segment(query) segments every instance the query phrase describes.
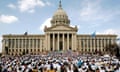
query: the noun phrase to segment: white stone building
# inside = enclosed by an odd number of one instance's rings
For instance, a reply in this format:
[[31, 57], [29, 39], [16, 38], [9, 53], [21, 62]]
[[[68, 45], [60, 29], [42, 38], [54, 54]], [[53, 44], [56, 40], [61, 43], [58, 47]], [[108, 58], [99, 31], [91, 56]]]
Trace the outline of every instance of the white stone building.
[[88, 34], [88, 35], [77, 34], [78, 29], [77, 26], [73, 27], [70, 26], [70, 21], [66, 13], [63, 9], [61, 3], [61, 1], [57, 10], [54, 14], [51, 21], [51, 27], [47, 27], [45, 26], [44, 30], [45, 34], [43, 35], [39, 34], [37, 35], [31, 35], [26, 33], [24, 34], [9, 34], [3, 35], [2, 48], [2, 53], [5, 54], [14, 55], [18, 54], [17, 55], [25, 53], [26, 54], [38, 54], [42, 52], [55, 51], [67, 51], [69, 50], [83, 52], [90, 52], [92, 53], [96, 51], [104, 52], [105, 50], [104, 48], [106, 45], [115, 43], [115, 42], [117, 35], [97, 35], [94, 37]]

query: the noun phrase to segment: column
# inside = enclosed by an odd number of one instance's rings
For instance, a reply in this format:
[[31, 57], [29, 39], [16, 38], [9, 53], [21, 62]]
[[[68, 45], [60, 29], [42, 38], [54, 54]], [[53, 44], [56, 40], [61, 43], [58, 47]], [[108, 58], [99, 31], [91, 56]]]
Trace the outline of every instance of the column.
[[[18, 37], [18, 49], [20, 49], [20, 39]], [[11, 44], [11, 43], [10, 42], [10, 44]]]
[[27, 54], [27, 37], [25, 37], [25, 54]]
[[86, 49], [88, 53], [89, 49], [88, 43], [89, 41], [88, 42], [88, 37], [86, 37]]
[[26, 38], [26, 48], [29, 49], [29, 40], [30, 39]]
[[94, 43], [93, 48], [94, 46], [94, 53], [96, 51], [95, 42], [95, 38], [93, 39]]
[[74, 41], [73, 39], [74, 43], [74, 50], [78, 50], [76, 49], [77, 45], [76, 38], [76, 34], [74, 34]]
[[74, 40], [73, 34], [72, 32], [72, 38], [71, 36], [72, 40], [71, 38], [72, 44], [72, 49], [70, 50], [74, 50], [74, 45], [73, 42], [74, 44], [73, 40], [74, 42], [73, 38]]
[[77, 43], [76, 42], [76, 36], [73, 32], [72, 34], [72, 50], [77, 50], [76, 47]]
[[103, 44], [102, 40], [103, 42], [102, 38], [100, 38], [100, 42], [101, 46], [100, 44], [101, 51], [103, 51]]
[[[41, 39], [39, 39], [39, 48], [41, 53], [42, 51], [42, 44], [41, 46], [42, 42], [41, 44]], [[46, 45], [45, 43], [44, 45]]]
[[14, 51], [14, 56], [16, 52], [16, 37], [14, 40], [14, 49], [13, 47]]
[[95, 50], [97, 50], [98, 52], [97, 45], [97, 36], [95, 39]]
[[101, 47], [102, 45], [102, 52], [104, 48], [104, 38], [100, 39], [102, 40], [101, 44], [102, 43]]
[[18, 45], [18, 54], [20, 54], [20, 39], [18, 37], [18, 43], [17, 41]]
[[48, 50], [50, 50], [50, 33], [48, 33], [48, 45], [47, 43], [48, 47]]
[[28, 38], [28, 50], [30, 55], [30, 50], [31, 46], [30, 43], [31, 45], [30, 41], [31, 42], [30, 38]]
[[53, 52], [55, 48], [54, 45], [55, 47], [55, 41], [54, 43], [55, 38], [54, 34], [55, 35], [53, 32], [53, 50], [52, 48]]
[[91, 45], [92, 49], [92, 52], [94, 52], [94, 39], [93, 38], [91, 39], [92, 43]]
[[38, 38], [36, 38], [36, 54], [38, 54]]
[[78, 39], [79, 43], [78, 41], [79, 45], [78, 47], [79, 49], [80, 52], [82, 48], [81, 43], [81, 38]]
[[114, 40], [111, 36], [111, 44], [114, 44]]
[[[41, 44], [40, 44], [40, 48], [42, 48], [41, 50], [41, 51], [46, 50], [48, 50], [48, 43], [47, 39], [48, 41], [47, 37], [48, 39], [47, 34], [46, 32], [45, 38], [45, 42], [44, 46], [45, 44], [45, 49], [43, 49], [41, 46]], [[41, 43], [41, 39], [40, 38], [40, 43]]]
[[14, 40], [15, 45], [14, 43], [14, 49], [16, 49], [16, 37]]
[[[106, 45], [106, 38], [104, 38], [104, 48]], [[104, 50], [105, 52], [105, 49]]]
[[91, 53], [92, 51], [92, 45], [91, 47], [92, 43], [92, 40], [90, 36], [89, 41], [90, 39], [89, 44], [90, 44], [89, 47]]
[[101, 42], [99, 41], [101, 41], [99, 37], [98, 40], [98, 47], [101, 52]]
[[57, 41], [58, 39], [58, 45], [57, 43], [58, 47], [57, 50], [59, 50], [59, 32], [57, 37], [58, 37]]
[[23, 51], [23, 38], [21, 38], [21, 51]]
[[107, 44], [109, 44], [109, 36], [107, 39]]
[[32, 46], [32, 51], [34, 55], [34, 37], [32, 40], [33, 45]]
[[12, 45], [11, 38], [9, 39], [10, 45], [9, 45], [11, 49], [12, 47], [11, 48]]
[[67, 50], [69, 50], [69, 33], [67, 33]]
[[31, 40], [30, 38], [28, 39], [29, 43], [28, 45], [29, 51], [30, 53], [31, 44], [30, 46], [31, 42], [30, 44]]
[[97, 38], [97, 47], [98, 51], [101, 51], [99, 47], [99, 38]]
[[64, 32], [63, 34], [63, 51], [64, 49]]

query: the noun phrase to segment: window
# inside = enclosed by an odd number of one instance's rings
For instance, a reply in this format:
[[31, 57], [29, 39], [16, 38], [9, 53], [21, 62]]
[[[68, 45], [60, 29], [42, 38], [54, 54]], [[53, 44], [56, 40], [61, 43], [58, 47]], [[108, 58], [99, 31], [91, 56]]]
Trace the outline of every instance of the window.
[[51, 52], [53, 49], [54, 48], [51, 48]]
[[11, 50], [14, 52], [14, 49]]
[[41, 49], [38, 49], [38, 53], [40, 50]]
[[21, 48], [20, 51], [21, 53]]
[[80, 50], [83, 51], [83, 49]]

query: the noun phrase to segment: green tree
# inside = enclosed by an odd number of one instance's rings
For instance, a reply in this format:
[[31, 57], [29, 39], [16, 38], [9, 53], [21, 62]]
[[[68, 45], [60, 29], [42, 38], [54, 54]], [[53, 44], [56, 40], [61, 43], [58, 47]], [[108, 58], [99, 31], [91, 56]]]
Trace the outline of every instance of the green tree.
[[111, 55], [115, 55], [116, 57], [120, 57], [120, 51], [119, 53], [120, 49], [119, 46], [116, 44], [108, 44], [110, 45], [106, 45], [105, 49], [107, 53], [109, 53]]

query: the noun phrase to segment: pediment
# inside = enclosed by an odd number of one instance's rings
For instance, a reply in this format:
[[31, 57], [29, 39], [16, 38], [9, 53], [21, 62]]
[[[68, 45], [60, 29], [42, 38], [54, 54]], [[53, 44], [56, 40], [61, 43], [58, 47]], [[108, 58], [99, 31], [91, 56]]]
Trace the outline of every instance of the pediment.
[[76, 31], [78, 29], [75, 27], [71, 27], [67, 25], [55, 25], [57, 26], [53, 26], [46, 29], [48, 31]]

